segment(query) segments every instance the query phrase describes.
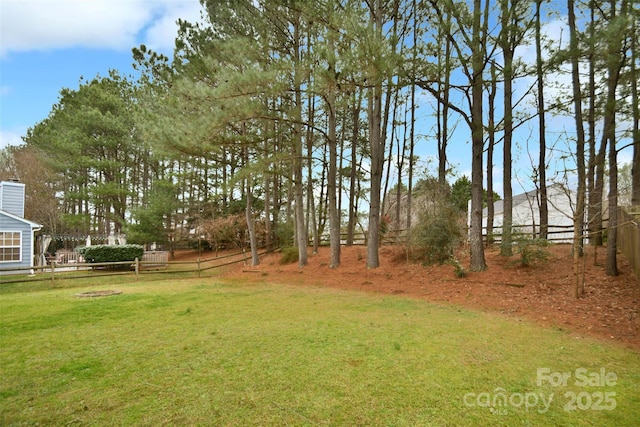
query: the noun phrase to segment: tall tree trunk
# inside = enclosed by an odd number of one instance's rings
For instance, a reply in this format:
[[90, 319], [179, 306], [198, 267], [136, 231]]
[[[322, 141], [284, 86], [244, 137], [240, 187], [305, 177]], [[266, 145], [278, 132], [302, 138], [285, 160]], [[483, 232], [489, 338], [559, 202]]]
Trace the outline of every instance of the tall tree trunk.
[[546, 127], [545, 112], [544, 81], [541, 34], [541, 8], [542, 0], [536, 0], [536, 21], [535, 25], [536, 51], [536, 65], [537, 81], [538, 103], [537, 108], [539, 123], [539, 151], [538, 172], [539, 194], [540, 234], [540, 239], [548, 239], [548, 229], [549, 225], [546, 177]]
[[322, 154], [322, 161], [321, 176], [319, 186], [320, 192], [318, 206], [318, 230], [316, 234], [317, 238], [317, 241], [314, 240], [314, 251], [318, 248], [320, 243], [320, 239], [324, 233], [324, 231], [327, 219], [327, 197], [325, 197], [326, 186], [325, 184], [326, 180], [328, 159], [327, 156], [328, 152], [326, 139], [324, 140]]
[[378, 251], [380, 232], [381, 192], [381, 186], [384, 158], [384, 142], [381, 137], [381, 86], [376, 85], [370, 92], [368, 102], [369, 120], [369, 134], [371, 154], [371, 181], [370, 198], [369, 221], [368, 239], [367, 248], [367, 268], [377, 268], [379, 265], [379, 255]]
[[[395, 126], [397, 110], [399, 103], [399, 88], [392, 84], [387, 84], [384, 93], [384, 109], [382, 113], [381, 140], [386, 143], [390, 117], [392, 122], [389, 149], [388, 163], [386, 171], [386, 178], [384, 181], [384, 190], [382, 193], [381, 209], [380, 216], [387, 213], [382, 211], [387, 206], [386, 201], [390, 176], [391, 167], [393, 156], [393, 145], [396, 138], [397, 125]], [[372, 15], [380, 15], [380, 26], [378, 27], [376, 22], [374, 27], [378, 37], [383, 37], [382, 28], [382, 23], [385, 6], [392, 5], [394, 9], [392, 30], [390, 36], [390, 40], [398, 40], [397, 28], [398, 26], [398, 14], [399, 0], [395, 0], [392, 2], [383, 2], [378, 5], [374, 2], [368, 4], [373, 6], [376, 10]], [[393, 112], [390, 114], [392, 99], [393, 101]], [[376, 67], [381, 66], [376, 63]], [[383, 80], [380, 75], [380, 79]]]
[[402, 174], [404, 167], [404, 163], [406, 155], [407, 135], [407, 118], [409, 105], [405, 103], [404, 121], [402, 143], [398, 140], [397, 149], [397, 175], [396, 198], [396, 208], [395, 225], [396, 237], [402, 228], [401, 214], [402, 196], [403, 191], [402, 186]]
[[503, 152], [503, 220], [501, 244], [501, 254], [504, 256], [513, 256], [512, 244], [513, 212], [512, 208], [513, 204], [512, 183], [512, 154], [513, 120], [512, 111], [513, 107], [512, 102], [513, 91], [512, 87], [513, 81], [513, 63], [514, 47], [511, 41], [511, 33], [515, 30], [511, 27], [510, 12], [510, 4], [509, 0], [501, 0], [501, 12], [502, 30], [500, 41], [503, 53], [504, 62], [503, 66], [504, 82], [504, 114], [503, 125], [504, 129]]
[[482, 40], [481, 12], [481, 0], [474, 0], [471, 61], [472, 61], [472, 103], [471, 107], [472, 167], [471, 227], [470, 234], [470, 271], [477, 271], [486, 270], [486, 265], [482, 235], [483, 186], [483, 105], [483, 88], [484, 52]]
[[[336, 268], [340, 265], [340, 218], [337, 203], [337, 153], [336, 130], [336, 123], [334, 105], [328, 105], [329, 115], [328, 119], [329, 159], [327, 183], [328, 187], [328, 201], [331, 257], [329, 267]], [[327, 103], [330, 104], [332, 100]]]
[[[380, 219], [381, 205], [381, 187], [384, 162], [385, 144], [382, 128], [382, 77], [377, 70], [376, 75], [372, 76], [373, 80], [368, 96], [368, 120], [371, 162], [371, 177], [368, 226], [367, 257], [367, 268], [379, 268]], [[371, 18], [374, 31], [381, 36], [382, 32], [382, 12], [383, 4], [382, 0], [372, 0]]]
[[300, 15], [297, 11], [295, 17], [293, 24], [294, 58], [294, 90], [295, 94], [293, 152], [293, 168], [295, 211], [296, 233], [298, 252], [298, 263], [300, 267], [306, 266], [308, 260], [307, 251], [308, 243], [307, 230], [305, 226], [304, 206], [303, 175], [303, 168], [302, 131], [301, 127], [302, 119], [302, 90], [301, 49], [300, 42], [301, 38], [300, 31]]
[[348, 108], [340, 107], [341, 117], [341, 124], [339, 127], [340, 132], [336, 137], [340, 142], [337, 164], [337, 206], [340, 223], [340, 235], [343, 235], [342, 227], [343, 215], [342, 213], [343, 199], [345, 191], [344, 182], [346, 175], [344, 169], [344, 163], [346, 156], [346, 151], [345, 149], [347, 136]]
[[357, 149], [360, 130], [360, 116], [361, 96], [362, 92], [358, 91], [357, 95], [354, 91], [353, 100], [352, 113], [353, 123], [352, 127], [351, 148], [350, 184], [349, 187], [349, 211], [347, 231], [347, 246], [353, 245], [355, 228], [357, 218], [356, 199], [356, 180], [358, 171], [357, 156]]
[[608, 227], [607, 250], [606, 273], [609, 276], [618, 276], [617, 259], [617, 245], [618, 223], [618, 198], [617, 177], [618, 173], [617, 158], [615, 139], [615, 117], [611, 126], [609, 141], [609, 185], [608, 208], [609, 214]]
[[607, 149], [607, 139], [603, 134], [595, 160], [595, 182], [593, 198], [593, 202], [589, 201], [595, 212], [595, 216], [591, 219], [594, 232], [594, 240], [593, 244], [597, 246], [602, 246], [604, 242], [603, 229], [603, 215], [605, 208], [603, 200], [604, 194], [604, 183], [606, 171], [605, 168], [605, 164]]
[[312, 246], [312, 253], [317, 255], [319, 247], [319, 240], [317, 224], [317, 214], [315, 204], [315, 198], [313, 188], [313, 131], [315, 124], [315, 98], [310, 94], [308, 99], [309, 109], [309, 125], [307, 131], [307, 213], [310, 217], [309, 221], [311, 225], [306, 229], [311, 229], [313, 245]]
[[610, 0], [610, 25], [615, 29], [607, 39], [607, 99], [604, 113], [605, 123], [603, 131], [608, 140], [609, 146], [609, 196], [608, 200], [609, 216], [607, 251], [606, 274], [610, 276], [618, 276], [617, 259], [618, 207], [618, 172], [616, 138], [616, 113], [617, 105], [616, 94], [620, 73], [626, 61], [622, 52], [622, 42], [625, 35], [621, 25], [616, 25], [626, 20], [627, 0], [622, 0], [621, 5], [620, 16], [616, 16], [616, 0]]
[[[638, 54], [637, 49], [639, 48], [637, 39], [638, 27], [638, 19], [632, 19], [631, 38], [631, 45], [630, 49], [631, 53], [630, 70], [632, 105], [633, 132], [632, 136], [633, 140], [632, 186], [631, 204], [636, 206], [640, 204], [640, 104], [640, 100], [638, 94], [638, 73], [637, 68]], [[637, 3], [632, 3], [632, 8], [630, 12], [632, 17], [637, 15], [639, 12], [633, 5]]]
[[[587, 211], [588, 240], [590, 245], [594, 245], [594, 253], [597, 254], [597, 247], [602, 245], [601, 223], [602, 207], [602, 188], [597, 192], [596, 172], [597, 160], [600, 156], [596, 156], [596, 122], [595, 118], [596, 108], [596, 89], [595, 76], [596, 72], [595, 23], [595, 2], [590, 2], [589, 6], [590, 12], [589, 39], [589, 84], [588, 88], [589, 94], [588, 126], [589, 132], [589, 158], [587, 176], [587, 192], [588, 196]], [[594, 266], [598, 258], [594, 255]]]
[[570, 43], [572, 70], [572, 83], [574, 103], [574, 114], [575, 118], [577, 135], [576, 146], [576, 155], [578, 174], [578, 182], [576, 211], [574, 215], [573, 258], [574, 264], [575, 294], [577, 298], [584, 293], [584, 286], [580, 279], [579, 264], [579, 258], [582, 253], [584, 208], [585, 192], [585, 173], [584, 152], [585, 138], [583, 126], [582, 107], [582, 99], [579, 75], [579, 56], [576, 23], [575, 19], [574, 0], [568, 0], [568, 17], [570, 33]]
[[408, 180], [407, 189], [407, 201], [406, 232], [406, 242], [409, 242], [411, 237], [412, 217], [412, 200], [413, 184], [414, 162], [415, 134], [415, 113], [416, 105], [415, 101], [416, 85], [416, 73], [417, 51], [418, 29], [419, 26], [417, 17], [418, 13], [417, 4], [417, 0], [412, 0], [413, 22], [413, 36], [411, 52], [412, 58], [411, 87], [410, 100], [411, 104], [409, 146]]
[[493, 186], [493, 158], [495, 142], [495, 99], [497, 91], [497, 73], [495, 64], [491, 63], [491, 83], [488, 98], [488, 126], [489, 138], [487, 150], [487, 192], [488, 196], [487, 205], [487, 210], [486, 239], [487, 245], [492, 245], [494, 242], [494, 222], [495, 210], [493, 196], [494, 191]]
[[[387, 203], [388, 191], [390, 180], [390, 175], [392, 168], [394, 142], [397, 138], [396, 134], [397, 130], [397, 126], [395, 126], [399, 101], [399, 97], [397, 91], [393, 95], [393, 110], [391, 114], [392, 120], [394, 124], [391, 129], [391, 133], [390, 140], [389, 149], [387, 157], [387, 161], [386, 176], [384, 182], [384, 188], [382, 193], [383, 197], [382, 206], [384, 210], [389, 206]], [[387, 124], [385, 119], [385, 124], [383, 124], [383, 129], [386, 129]], [[387, 90], [387, 96], [391, 96], [391, 92]], [[385, 214], [388, 212], [384, 212]]]
[[[415, 102], [415, 94], [416, 90], [415, 77], [415, 73], [411, 73], [414, 74], [411, 88], [411, 105], [410, 116], [411, 124], [410, 122], [409, 149], [408, 178], [407, 191], [407, 201], [406, 232], [407, 240], [410, 236], [409, 235], [412, 225], [412, 198], [413, 184], [414, 162], [415, 134], [415, 111], [416, 107]], [[415, 62], [415, 46], [416, 40], [414, 37], [414, 60]], [[416, 0], [413, 0], [414, 8], [415, 11]]]
[[337, 268], [340, 264], [340, 219], [339, 210], [337, 204], [337, 189], [338, 185], [337, 178], [337, 150], [336, 129], [337, 125], [336, 120], [335, 104], [336, 98], [336, 82], [337, 74], [335, 68], [334, 54], [335, 50], [332, 34], [329, 34], [329, 73], [334, 75], [329, 76], [328, 88], [326, 98], [326, 103], [328, 118], [328, 137], [329, 153], [328, 178], [328, 202], [330, 234], [330, 244], [331, 254], [329, 268]]
[[[259, 265], [258, 247], [253, 212], [253, 180], [250, 175], [243, 179], [241, 185], [246, 198], [245, 217], [250, 245], [250, 250], [252, 257], [252, 265], [254, 266]], [[249, 166], [250, 160], [249, 148], [245, 145], [241, 151], [242, 165], [244, 169]], [[246, 128], [245, 123], [242, 123], [241, 128], [241, 135], [245, 136]], [[244, 251], [246, 236], [242, 236], [242, 246]]]
[[[272, 208], [271, 199], [272, 195], [271, 186], [271, 176], [270, 171], [266, 171], [263, 177], [264, 181], [264, 194], [265, 236], [265, 245], [267, 249], [271, 249], [272, 245], [272, 237], [273, 232], [272, 227], [272, 215], [271, 206]], [[267, 145], [269, 141], [265, 141], [265, 145]]]
[[246, 184], [246, 208], [245, 213], [249, 236], [250, 244], [250, 248], [252, 260], [252, 266], [256, 266], [259, 265], [258, 245], [256, 233], [255, 228], [255, 224], [253, 216], [253, 196], [252, 179], [253, 178], [249, 177], [245, 180]]
[[[446, 185], [447, 163], [447, 149], [449, 136], [448, 131], [449, 104], [451, 80], [451, 42], [445, 31], [449, 31], [445, 29], [444, 40], [444, 69], [442, 75], [443, 79], [441, 93], [442, 102], [438, 102], [438, 110], [442, 104], [442, 116], [438, 118], [438, 124], [439, 128], [438, 137], [438, 181], [441, 186]], [[450, 28], [451, 20], [451, 16], [448, 12], [445, 18], [445, 26]], [[438, 85], [439, 93], [441, 84], [439, 80]], [[440, 61], [440, 54], [437, 59]]]

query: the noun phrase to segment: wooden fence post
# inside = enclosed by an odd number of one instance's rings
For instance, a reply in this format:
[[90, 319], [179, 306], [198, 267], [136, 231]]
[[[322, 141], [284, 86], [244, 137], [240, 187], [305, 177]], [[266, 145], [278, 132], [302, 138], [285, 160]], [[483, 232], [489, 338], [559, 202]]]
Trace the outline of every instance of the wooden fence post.
[[54, 282], [55, 272], [55, 264], [56, 262], [52, 260], [51, 263], [51, 280], [52, 284]]
[[139, 260], [137, 256], [135, 259], [135, 273], [137, 279], [139, 275]]
[[200, 279], [201, 275], [201, 260], [199, 256], [197, 259], [198, 272], [198, 276]]

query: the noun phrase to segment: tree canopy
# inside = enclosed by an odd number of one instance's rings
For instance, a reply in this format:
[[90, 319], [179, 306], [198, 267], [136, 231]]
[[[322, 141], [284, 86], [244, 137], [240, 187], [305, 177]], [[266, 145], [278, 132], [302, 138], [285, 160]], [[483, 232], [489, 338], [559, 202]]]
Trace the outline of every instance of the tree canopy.
[[[512, 178], [545, 188], [547, 181], [562, 180], [583, 192], [585, 221], [594, 237], [604, 229], [595, 225], [602, 212], [602, 184], [607, 177], [610, 194], [617, 194], [616, 156], [623, 146], [631, 146], [636, 159], [640, 150], [637, 99], [638, 5], [628, 0], [606, 1], [598, 7], [569, 0], [566, 5], [531, 0], [415, 1], [302, 1], [262, 0], [251, 2], [203, 0], [204, 24], [180, 21], [172, 56], [141, 46], [133, 48], [133, 62], [142, 75], [135, 82], [113, 71], [107, 76], [81, 81], [77, 89], [63, 89], [48, 117], [28, 130], [22, 148], [5, 150], [2, 167], [25, 181], [39, 172], [46, 184], [29, 186], [30, 195], [44, 202], [31, 212], [33, 219], [44, 224], [46, 233], [104, 234], [125, 232], [140, 243], [161, 242], [172, 244], [205, 234], [217, 219], [243, 211], [247, 222], [245, 242], [253, 248], [260, 242], [278, 240], [276, 230], [292, 225], [301, 267], [306, 261], [308, 244], [317, 248], [319, 236], [329, 229], [333, 267], [339, 266], [339, 248], [345, 231], [350, 245], [358, 223], [368, 232], [367, 266], [377, 268], [380, 224], [388, 198], [421, 189], [415, 177], [433, 173], [420, 165], [435, 151], [437, 184], [449, 190], [453, 205], [463, 212], [471, 199], [471, 269], [484, 269], [481, 211], [487, 200], [486, 187], [496, 198], [493, 169], [503, 172], [501, 185], [507, 211], [512, 195]], [[544, 142], [551, 120], [535, 122], [532, 118], [549, 115], [570, 117], [583, 108], [588, 119], [559, 135], [551, 146]], [[555, 39], [550, 31], [567, 16], [573, 18], [571, 43]], [[454, 156], [473, 159], [469, 178], [455, 173]], [[539, 158], [543, 164], [531, 163], [528, 173], [515, 168], [515, 158]], [[630, 192], [638, 194], [640, 169], [634, 161]], [[451, 145], [469, 140], [468, 152], [451, 152]], [[587, 82], [576, 76], [576, 66], [590, 69]], [[538, 56], [522, 54], [536, 39]], [[29, 157], [41, 167], [30, 172], [23, 161]], [[494, 148], [503, 151], [502, 163], [494, 164]], [[408, 197], [407, 225], [411, 223], [411, 201]], [[537, 122], [539, 127], [540, 142], [533, 137]], [[543, 32], [535, 24], [544, 15]]]

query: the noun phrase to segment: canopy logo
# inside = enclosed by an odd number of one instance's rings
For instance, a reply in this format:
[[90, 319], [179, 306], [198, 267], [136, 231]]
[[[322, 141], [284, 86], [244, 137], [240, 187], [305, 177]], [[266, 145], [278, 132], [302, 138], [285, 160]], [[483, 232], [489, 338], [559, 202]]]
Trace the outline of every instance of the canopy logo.
[[508, 393], [505, 389], [498, 387], [493, 392], [467, 393], [464, 396], [464, 404], [468, 407], [480, 407], [489, 408], [489, 411], [497, 415], [506, 415], [508, 412], [508, 408], [519, 408], [524, 407], [527, 412], [534, 409], [541, 413], [547, 412], [554, 397], [554, 392], [547, 396], [542, 393], [529, 392], [525, 393]]
[[[566, 400], [563, 406], [564, 411], [611, 410], [617, 408], [616, 391], [604, 390], [605, 387], [613, 387], [617, 384], [618, 378], [615, 372], [608, 371], [603, 367], [598, 370], [590, 370], [586, 368], [578, 368], [573, 371], [553, 371], [549, 368], [538, 368], [536, 372], [536, 384], [537, 388], [553, 389], [569, 387], [574, 389], [565, 391], [562, 395]], [[560, 393], [539, 391], [517, 392], [510, 393], [502, 387], [497, 387], [491, 392], [486, 391], [478, 393], [472, 392], [466, 393], [463, 397], [463, 402], [466, 407], [475, 407], [486, 408], [492, 413], [498, 415], [505, 415], [509, 413], [509, 409], [517, 410], [522, 408], [526, 411], [536, 411], [540, 413], [548, 412], [554, 399]], [[576, 392], [575, 388], [588, 388]]]

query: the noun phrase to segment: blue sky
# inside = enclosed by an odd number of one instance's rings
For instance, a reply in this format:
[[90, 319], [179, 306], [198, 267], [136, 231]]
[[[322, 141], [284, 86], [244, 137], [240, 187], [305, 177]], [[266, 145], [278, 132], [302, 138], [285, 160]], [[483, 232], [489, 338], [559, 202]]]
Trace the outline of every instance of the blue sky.
[[20, 145], [22, 137], [28, 129], [47, 117], [53, 105], [58, 101], [59, 93], [62, 88], [78, 88], [80, 77], [91, 79], [97, 75], [106, 76], [109, 69], [115, 69], [124, 75], [133, 74], [131, 48], [144, 44], [156, 50], [171, 53], [177, 29], [176, 22], [178, 18], [194, 21], [199, 20], [201, 7], [198, 0], [0, 0], [0, 149], [10, 145]]

